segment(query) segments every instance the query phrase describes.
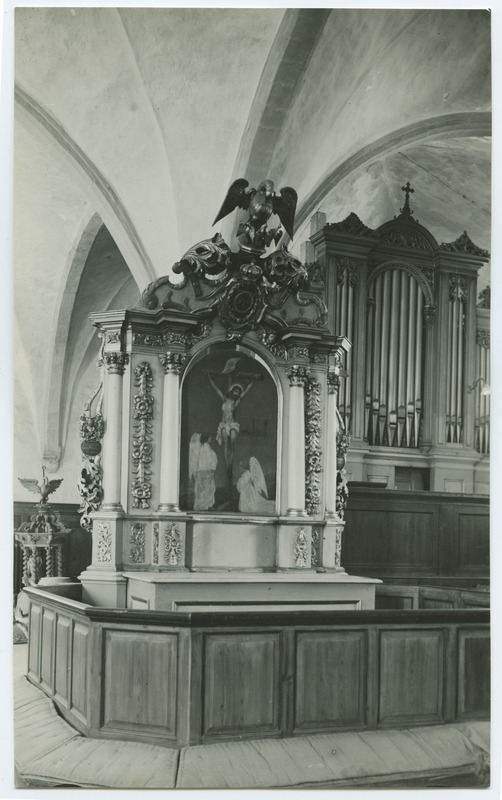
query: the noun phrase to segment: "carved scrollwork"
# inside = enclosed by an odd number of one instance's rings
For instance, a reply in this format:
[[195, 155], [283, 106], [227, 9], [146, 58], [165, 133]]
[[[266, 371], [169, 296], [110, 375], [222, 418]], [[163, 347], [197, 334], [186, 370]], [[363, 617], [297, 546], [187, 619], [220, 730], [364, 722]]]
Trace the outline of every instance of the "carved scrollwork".
[[133, 563], [145, 563], [145, 530], [146, 524], [144, 523], [135, 522], [131, 525], [130, 544], [130, 561]]
[[454, 242], [440, 244], [440, 249], [446, 251], [466, 254], [483, 257], [484, 258], [489, 258], [489, 252], [476, 246], [472, 241], [465, 230]]
[[320, 552], [322, 536], [322, 528], [317, 526], [313, 526], [311, 530], [311, 566], [316, 567], [320, 566], [321, 560], [320, 556]]
[[490, 309], [491, 305], [491, 288], [489, 284], [478, 294], [478, 307], [481, 308]]
[[375, 231], [367, 227], [353, 211], [344, 220], [334, 223], [329, 223], [325, 226], [328, 230], [332, 230], [359, 236], [371, 236], [375, 235]]
[[322, 432], [321, 423], [321, 383], [314, 378], [310, 378], [306, 383], [305, 404], [305, 477], [306, 481], [305, 492], [305, 502], [307, 514], [314, 514], [318, 512], [321, 498], [320, 485], [321, 461], [322, 453], [320, 444]]
[[342, 538], [342, 531], [338, 529], [335, 532], [335, 549], [334, 560], [337, 567], [341, 566], [341, 560]]
[[153, 541], [152, 564], [159, 564], [159, 523], [153, 523]]
[[277, 341], [277, 333], [267, 331], [263, 328], [259, 328], [257, 332], [258, 338], [262, 345], [266, 347], [277, 358], [282, 359], [286, 359], [287, 353], [285, 346], [281, 343]]
[[348, 480], [344, 469], [337, 473], [336, 502], [336, 512], [339, 519], [343, 520], [349, 496], [347, 484]]
[[134, 397], [133, 406], [134, 428], [132, 456], [134, 480], [132, 485], [133, 507], [147, 509], [149, 505], [152, 490], [150, 465], [152, 461], [152, 422], [154, 410], [154, 401], [152, 393], [153, 383], [153, 377], [151, 367], [148, 362], [142, 362], [135, 369], [135, 384], [138, 390]]
[[359, 262], [353, 258], [343, 256], [339, 256], [336, 258], [337, 272], [337, 285], [343, 285], [347, 276], [349, 287], [355, 287], [358, 282], [358, 276]]
[[490, 330], [482, 329], [478, 329], [476, 332], [476, 341], [479, 346], [486, 349], [490, 349]]
[[96, 557], [98, 562], [107, 563], [112, 561], [112, 534], [109, 522], [103, 521], [99, 521], [96, 528], [97, 536], [97, 544]]
[[308, 541], [305, 529], [301, 527], [298, 532], [295, 543], [294, 553], [295, 557], [295, 563], [296, 567], [305, 568], [308, 564]]
[[164, 533], [164, 553], [165, 563], [171, 566], [177, 566], [180, 562], [182, 551], [182, 543], [180, 531], [177, 524], [174, 522], [170, 522], [167, 526]]

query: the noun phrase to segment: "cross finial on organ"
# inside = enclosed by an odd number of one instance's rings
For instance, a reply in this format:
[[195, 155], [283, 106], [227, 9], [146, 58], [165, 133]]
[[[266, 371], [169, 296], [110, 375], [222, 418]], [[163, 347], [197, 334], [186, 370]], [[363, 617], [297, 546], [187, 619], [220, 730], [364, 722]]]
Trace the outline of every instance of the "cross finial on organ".
[[410, 208], [409, 199], [410, 193], [414, 193], [414, 189], [410, 185], [409, 180], [405, 186], [401, 187], [402, 191], [406, 192], [405, 193], [405, 201], [404, 206], [400, 210], [403, 215], [412, 215], [413, 211]]

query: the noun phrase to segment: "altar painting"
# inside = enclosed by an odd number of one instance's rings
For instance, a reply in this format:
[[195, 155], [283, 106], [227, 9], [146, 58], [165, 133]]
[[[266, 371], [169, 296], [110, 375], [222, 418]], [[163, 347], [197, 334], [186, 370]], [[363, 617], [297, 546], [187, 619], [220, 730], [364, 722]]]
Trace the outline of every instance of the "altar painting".
[[257, 359], [229, 348], [208, 354], [191, 369], [184, 382], [182, 399], [181, 471], [180, 504], [182, 509], [197, 512], [239, 512], [247, 514], [272, 515], [276, 513], [277, 429], [277, 391], [272, 377]]

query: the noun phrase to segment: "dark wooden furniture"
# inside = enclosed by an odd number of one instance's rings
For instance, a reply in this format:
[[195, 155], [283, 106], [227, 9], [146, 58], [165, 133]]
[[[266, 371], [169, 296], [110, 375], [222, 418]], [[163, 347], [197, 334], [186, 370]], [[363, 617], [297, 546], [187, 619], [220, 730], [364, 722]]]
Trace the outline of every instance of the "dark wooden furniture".
[[63, 717], [86, 736], [127, 739], [175, 746], [235, 739], [294, 736], [313, 733], [417, 726], [487, 718], [489, 714], [489, 612], [485, 610], [384, 611], [229, 613], [171, 613], [95, 608], [36, 589], [26, 590], [31, 602], [28, 679], [53, 699]]
[[345, 517], [346, 523], [342, 544], [342, 563], [348, 573], [379, 578], [390, 583], [452, 587], [474, 587], [481, 582], [489, 580], [489, 499], [479, 496], [429, 492], [401, 491], [349, 485], [349, 499]]

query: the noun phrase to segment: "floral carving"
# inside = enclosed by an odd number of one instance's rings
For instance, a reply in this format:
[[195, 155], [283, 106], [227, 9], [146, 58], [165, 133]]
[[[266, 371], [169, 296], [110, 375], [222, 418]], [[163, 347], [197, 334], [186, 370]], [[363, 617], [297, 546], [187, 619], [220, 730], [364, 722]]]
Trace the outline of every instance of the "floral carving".
[[311, 363], [325, 365], [327, 362], [327, 357], [325, 354], [319, 353], [310, 352], [309, 356], [310, 360]]
[[132, 486], [133, 508], [148, 508], [152, 490], [151, 483], [151, 472], [150, 465], [152, 461], [152, 425], [154, 402], [152, 394], [153, 380], [151, 365], [147, 362], [142, 362], [135, 369], [135, 384], [138, 390], [134, 397], [133, 406], [134, 429], [132, 455], [134, 480]]
[[309, 359], [309, 352], [308, 347], [294, 346], [288, 350], [288, 359], [293, 360], [297, 358]]
[[308, 514], [314, 514], [318, 512], [320, 501], [320, 487], [321, 457], [322, 453], [320, 445], [321, 439], [321, 384], [315, 378], [310, 378], [306, 384], [305, 409], [305, 476], [306, 480], [305, 493], [306, 510]]
[[182, 371], [185, 358], [184, 354], [178, 352], [168, 351], [158, 357], [162, 365], [165, 374], [171, 374], [180, 375]]
[[420, 250], [431, 251], [432, 247], [429, 241], [420, 233], [411, 229], [406, 228], [402, 229], [397, 229], [392, 228], [392, 229], [382, 231], [379, 235], [381, 240], [390, 244], [398, 246], [402, 246]]
[[302, 568], [307, 567], [308, 559], [308, 542], [307, 535], [304, 528], [301, 526], [297, 535], [294, 549], [295, 561], [295, 565]]
[[[90, 534], [92, 530], [91, 513], [96, 511], [100, 507], [103, 495], [101, 461], [101, 439], [103, 438], [105, 429], [104, 420], [101, 412], [103, 400], [103, 343], [101, 348], [100, 359], [98, 363], [101, 375], [99, 386], [85, 404], [83, 413], [80, 417], [79, 427], [83, 457], [83, 464], [78, 489], [81, 499], [81, 503], [78, 510], [81, 515], [80, 526]], [[93, 415], [93, 404], [96, 400], [96, 412]]]
[[318, 526], [314, 526], [311, 530], [311, 567], [319, 567], [321, 559], [320, 558], [321, 536], [322, 529]]
[[145, 563], [145, 523], [136, 522], [131, 525], [130, 546], [130, 561], [133, 563]]
[[152, 564], [158, 564], [159, 560], [159, 523], [153, 523], [153, 543]]
[[99, 521], [97, 525], [97, 546], [96, 557], [98, 562], [102, 562], [104, 563], [111, 562], [112, 558], [112, 534], [110, 524], [105, 521]]
[[312, 291], [317, 292], [322, 292], [325, 287], [325, 274], [326, 270], [325, 265], [315, 261], [316, 262], [306, 263], [305, 267], [307, 270], [309, 282]]
[[423, 309], [423, 313], [426, 324], [433, 324], [435, 320], [437, 311], [437, 306], [428, 304], [426, 304]]
[[110, 344], [116, 343], [120, 343], [120, 331], [111, 331], [107, 333], [106, 338], [107, 343]]
[[347, 484], [348, 480], [344, 469], [337, 473], [336, 502], [336, 512], [339, 519], [343, 520], [349, 496]]
[[176, 523], [172, 522], [167, 525], [164, 535], [164, 553], [165, 563], [171, 566], [175, 566], [179, 564], [182, 551], [182, 544], [180, 531]]
[[334, 558], [335, 562], [335, 566], [341, 566], [341, 558], [342, 536], [342, 530], [337, 529], [335, 533], [335, 553]]
[[137, 332], [133, 334], [133, 343], [138, 345], [155, 346], [162, 346], [163, 342], [163, 336], [160, 334], [151, 334], [139, 333]]

